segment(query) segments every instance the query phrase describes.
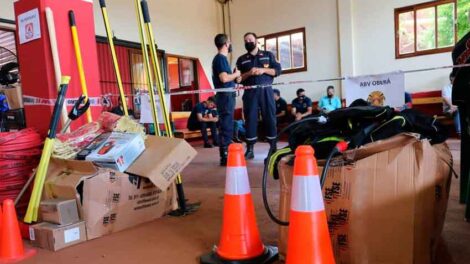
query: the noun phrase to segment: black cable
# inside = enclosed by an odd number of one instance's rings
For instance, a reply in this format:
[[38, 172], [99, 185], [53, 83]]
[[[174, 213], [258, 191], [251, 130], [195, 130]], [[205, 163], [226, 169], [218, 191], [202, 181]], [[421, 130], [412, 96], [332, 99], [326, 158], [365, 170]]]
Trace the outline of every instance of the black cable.
[[[267, 213], [271, 219], [272, 220], [279, 225], [284, 226], [288, 226], [290, 222], [286, 222], [279, 219], [273, 214], [271, 209], [270, 208], [267, 196], [267, 188], [268, 168], [268, 164], [271, 157], [273, 153], [272, 153], [271, 149], [270, 149], [264, 165], [262, 183], [262, 194], [264, 206], [266, 210]], [[282, 134], [286, 133], [288, 131], [293, 127], [297, 126], [297, 125], [311, 121], [321, 122], [320, 121], [320, 116], [314, 116], [312, 117], [308, 117], [304, 119], [295, 122], [289, 125], [280, 131], [277, 136], [276, 140], [278, 140]]]
[[268, 156], [265, 161], [265, 164], [263, 172], [262, 187], [262, 193], [264, 206], [270, 218], [277, 224], [283, 226], [288, 226], [290, 222], [285, 222], [281, 220], [278, 219], [272, 212], [270, 208], [267, 196], [267, 187], [268, 165], [267, 165], [269, 161], [272, 154], [274, 154], [269, 149]]
[[330, 165], [330, 163], [335, 154], [339, 153], [339, 151], [337, 147], [334, 147], [332, 151], [330, 153], [326, 160], [323, 171], [322, 172], [320, 180], [321, 187], [323, 188]]

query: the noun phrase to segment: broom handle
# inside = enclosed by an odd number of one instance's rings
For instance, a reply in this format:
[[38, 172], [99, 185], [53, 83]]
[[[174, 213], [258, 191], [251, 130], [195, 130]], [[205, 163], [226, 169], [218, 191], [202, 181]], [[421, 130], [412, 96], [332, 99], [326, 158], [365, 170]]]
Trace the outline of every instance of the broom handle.
[[[48, 7], [46, 7], [45, 10], [48, 30], [51, 49], [54, 69], [55, 76], [56, 86], [59, 92], [60, 86], [62, 73], [61, 72], [60, 61], [59, 57], [57, 40], [56, 35], [54, 19], [53, 11]], [[68, 120], [68, 115], [65, 103], [61, 111], [61, 122], [63, 128]], [[67, 128], [65, 132], [70, 132], [70, 128]]]

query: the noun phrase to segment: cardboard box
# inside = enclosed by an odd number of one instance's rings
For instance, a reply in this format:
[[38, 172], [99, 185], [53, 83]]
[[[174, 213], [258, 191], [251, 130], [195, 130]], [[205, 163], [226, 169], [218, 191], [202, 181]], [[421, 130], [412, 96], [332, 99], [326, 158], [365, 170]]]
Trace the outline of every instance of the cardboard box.
[[40, 213], [42, 220], [48, 222], [60, 225], [67, 225], [75, 223], [79, 221], [79, 217], [78, 212], [76, 201], [75, 199], [71, 200], [57, 199], [53, 199], [49, 200], [45, 200], [40, 203]]
[[177, 208], [174, 180], [176, 176], [196, 155], [196, 151], [184, 140], [150, 136], [147, 138], [148, 147], [139, 157], [134, 164], [143, 164], [136, 168], [137, 173], [127, 174], [105, 168], [98, 168], [88, 161], [64, 160], [52, 159], [48, 169], [48, 176], [45, 186], [45, 193], [46, 199], [60, 198], [67, 199], [76, 199], [82, 219], [86, 221], [88, 239], [92, 239], [162, 217], [168, 212]]
[[[333, 160], [323, 190], [325, 206], [336, 263], [432, 263], [443, 226], [449, 193], [451, 177], [449, 164], [453, 161], [448, 147], [444, 144], [431, 146], [427, 140], [420, 141], [412, 135], [403, 134], [386, 140], [369, 144], [359, 149], [345, 152], [342, 157]], [[279, 164], [281, 190], [280, 211], [280, 219], [287, 222], [290, 209], [290, 195], [292, 180], [292, 167], [286, 164], [291, 157], [285, 157]], [[286, 255], [288, 227], [280, 227], [279, 249], [281, 257]], [[320, 173], [324, 169], [319, 167]], [[318, 161], [320, 165], [325, 162]]]
[[77, 161], [53, 160], [50, 165], [49, 174], [46, 184], [46, 198], [75, 198], [79, 205], [81, 217], [86, 223], [88, 239], [92, 239], [126, 229], [142, 223], [154, 220], [163, 216], [176, 205], [173, 188], [162, 191], [145, 178], [137, 176], [131, 176], [111, 169], [94, 167], [91, 162]]
[[0, 93], [2, 93], [6, 95], [8, 105], [10, 110], [15, 110], [23, 108], [24, 104], [23, 105], [22, 91], [21, 86], [17, 85], [11, 86], [13, 87], [0, 88]]
[[57, 225], [45, 222], [34, 225], [30, 227], [30, 236], [32, 243], [34, 246], [50, 250], [55, 251], [81, 243], [87, 240], [85, 225], [85, 221], [82, 221], [77, 223], [69, 225]]
[[136, 133], [126, 133], [112, 132], [108, 138], [97, 148], [90, 153], [86, 158], [86, 160], [95, 162], [98, 166], [109, 168], [123, 172], [130, 166], [145, 149], [144, 141], [141, 135]]
[[128, 173], [144, 177], [149, 179], [158, 187], [163, 190], [167, 189], [175, 180], [177, 176], [192, 160], [196, 156], [197, 152], [183, 139], [149, 136], [146, 141], [146, 149], [138, 159], [125, 171]]

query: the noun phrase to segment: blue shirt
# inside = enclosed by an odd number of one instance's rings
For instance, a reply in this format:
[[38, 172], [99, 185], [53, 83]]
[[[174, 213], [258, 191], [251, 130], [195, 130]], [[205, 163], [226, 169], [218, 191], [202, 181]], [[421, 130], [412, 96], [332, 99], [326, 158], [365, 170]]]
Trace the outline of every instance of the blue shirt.
[[305, 114], [308, 110], [308, 107], [312, 107], [312, 101], [310, 98], [306, 97], [301, 101], [299, 98], [295, 98], [292, 102], [292, 107], [294, 107], [295, 108], [297, 113]]
[[219, 75], [222, 73], [232, 74], [232, 70], [226, 56], [223, 56], [225, 55], [218, 53], [214, 58], [212, 62], [212, 79], [214, 87], [215, 88], [226, 88], [235, 87], [235, 82], [233, 81], [225, 83], [224, 83], [220, 80]]
[[[277, 62], [275, 57], [273, 53], [266, 51], [259, 50], [257, 54], [253, 56], [251, 53], [247, 53], [239, 57], [236, 64], [238, 68], [241, 72], [243, 74], [249, 71], [254, 67], [259, 68], [268, 68], [275, 69], [276, 77], [281, 74], [281, 65]], [[243, 85], [262, 85], [264, 84], [269, 85], [273, 83], [274, 77], [266, 74], [256, 76], [251, 76], [242, 82]]]
[[198, 119], [197, 115], [200, 114], [204, 117], [207, 117], [210, 113], [214, 117], [218, 115], [218, 113], [216, 109], [210, 109], [206, 107], [203, 103], [198, 103], [193, 109], [188, 119], [188, 123], [187, 125], [188, 129], [192, 130], [196, 130], [199, 129], [199, 125], [200, 121]]
[[334, 96], [333, 98], [329, 98], [328, 96], [325, 96], [321, 98], [319, 102], [319, 106], [321, 110], [325, 110], [329, 112], [341, 108], [341, 102], [339, 98], [339, 97]]

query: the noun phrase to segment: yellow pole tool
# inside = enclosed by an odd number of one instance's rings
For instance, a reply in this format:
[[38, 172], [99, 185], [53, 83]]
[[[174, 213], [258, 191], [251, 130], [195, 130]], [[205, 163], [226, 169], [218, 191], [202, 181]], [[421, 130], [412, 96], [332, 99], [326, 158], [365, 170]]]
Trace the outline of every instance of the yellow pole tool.
[[105, 0], [100, 0], [100, 5], [104, 22], [105, 27], [108, 41], [110, 50], [112, 56], [113, 64], [120, 95], [120, 100], [121, 100], [124, 113], [125, 116], [128, 116], [128, 109], [124, 91], [122, 83], [121, 75], [115, 49], [112, 33], [107, 12]]
[[49, 164], [53, 148], [53, 144], [61, 113], [65, 99], [65, 97], [68, 87], [70, 81], [70, 77], [64, 76], [61, 80], [60, 88], [57, 99], [55, 103], [52, 117], [49, 128], [48, 135], [45, 140], [43, 149], [40, 161], [37, 170], [32, 193], [24, 220], [27, 223], [31, 223], [37, 221], [39, 204], [41, 199], [42, 193]]
[[137, 15], [139, 34], [143, 56], [144, 66], [145, 71], [147, 80], [149, 96], [150, 96], [150, 102], [156, 135], [161, 135], [159, 126], [157, 110], [155, 103], [155, 94], [153, 88], [153, 79], [151, 70], [150, 65], [148, 52], [147, 48], [146, 41], [144, 34], [144, 25], [142, 17], [142, 10], [140, 5], [139, 0], [135, 0], [135, 6]]
[[[69, 12], [69, 18], [70, 26], [72, 34], [72, 38], [75, 52], [77, 64], [79, 75], [81, 85], [82, 93], [86, 98], [86, 102], [87, 101], [89, 100], [87, 87], [85, 75], [84, 71], [80, 45], [78, 35], [75, 17], [74, 13], [71, 9]], [[90, 108], [89, 108], [86, 113], [87, 121], [88, 123], [92, 122], [92, 117], [91, 113]]]
[[147, 38], [150, 48], [150, 56], [152, 61], [153, 67], [153, 73], [156, 80], [157, 91], [160, 98], [161, 108], [164, 119], [165, 128], [166, 132], [169, 137], [173, 137], [173, 132], [171, 128], [171, 123], [169, 114], [167, 108], [167, 104], [165, 95], [163, 82], [161, 74], [160, 65], [158, 58], [158, 55], [154, 37], [150, 20], [150, 17], [148, 11], [148, 6], [146, 1], [141, 1], [141, 5], [143, 13], [143, 17], [144, 21]]
[[[157, 50], [153, 33], [150, 18], [148, 5], [146, 0], [141, 0], [141, 7], [147, 36], [149, 43], [151, 56], [153, 65], [154, 75], [157, 80], [157, 86], [163, 113], [165, 120], [165, 130], [168, 137], [172, 138], [173, 134], [170, 117], [166, 106], [167, 104], [164, 91], [164, 87], [160, 67]], [[187, 204], [186, 202], [181, 174], [178, 174], [176, 180], [176, 186], [178, 197], [179, 206], [179, 210], [172, 213], [172, 215], [179, 216], [188, 214], [193, 212], [197, 210], [201, 203]]]

